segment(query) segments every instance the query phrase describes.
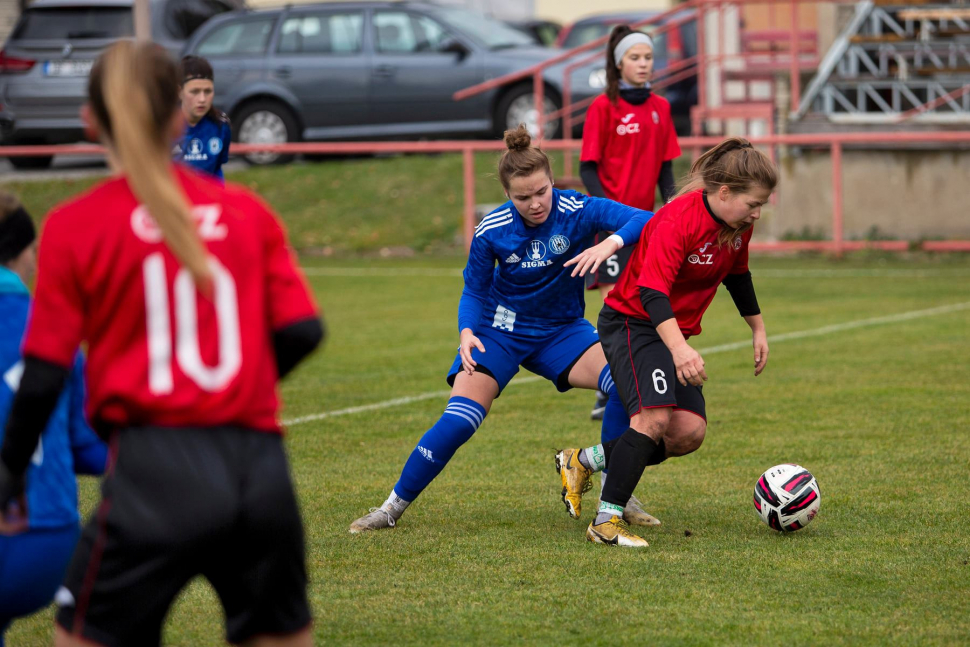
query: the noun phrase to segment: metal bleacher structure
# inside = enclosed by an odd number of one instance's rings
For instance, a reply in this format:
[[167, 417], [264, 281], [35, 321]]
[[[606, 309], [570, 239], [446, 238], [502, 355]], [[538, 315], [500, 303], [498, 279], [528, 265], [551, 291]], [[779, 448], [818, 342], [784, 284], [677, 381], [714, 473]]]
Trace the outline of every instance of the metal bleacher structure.
[[[970, 0], [686, 0], [664, 13], [633, 25], [658, 36], [693, 21], [696, 31], [696, 50], [668, 56], [666, 68], [658, 71], [652, 87], [661, 94], [670, 84], [697, 78], [697, 104], [690, 110], [691, 135], [681, 138], [682, 147], [696, 155], [725, 136], [742, 135], [765, 147], [774, 160], [798, 150], [825, 154], [830, 170], [828, 190], [808, 196], [807, 201], [828, 203], [831, 217], [827, 240], [761, 240], [757, 245], [764, 250], [820, 250], [838, 254], [851, 249], [970, 251], [966, 224], [958, 224], [936, 241], [932, 232], [909, 233], [910, 239], [859, 239], [858, 205], [852, 215], [854, 232], [847, 233], [843, 213], [845, 164], [852, 163], [854, 174], [860, 167], [859, 155], [869, 151], [883, 161], [898, 153], [892, 163], [913, 168], [906, 151], [965, 151], [970, 149]], [[568, 72], [602, 58], [607, 36], [534, 67], [456, 93], [456, 100], [495, 87], [532, 78], [536, 106], [543, 106], [543, 71], [553, 65], [565, 65], [562, 107], [547, 116], [538, 111], [538, 133], [547, 119], [563, 119], [563, 142], [547, 140], [542, 144], [551, 150], [576, 151], [579, 143], [572, 140], [572, 126], [582, 122], [591, 99], [573, 102], [569, 94]], [[575, 173], [574, 155], [565, 154], [563, 184], [582, 187]], [[843, 162], [843, 150], [851, 149], [853, 157]], [[885, 171], [875, 176], [877, 183], [892, 171]], [[466, 181], [473, 181], [474, 173], [466, 169]]]
[[822, 116], [832, 124], [862, 125], [906, 123], [937, 126], [970, 126], [970, 5], [955, 2], [913, 3], [903, 4], [869, 0], [855, 5], [854, 13], [827, 53], [793, 116], [795, 120], [805, 119], [808, 114]]

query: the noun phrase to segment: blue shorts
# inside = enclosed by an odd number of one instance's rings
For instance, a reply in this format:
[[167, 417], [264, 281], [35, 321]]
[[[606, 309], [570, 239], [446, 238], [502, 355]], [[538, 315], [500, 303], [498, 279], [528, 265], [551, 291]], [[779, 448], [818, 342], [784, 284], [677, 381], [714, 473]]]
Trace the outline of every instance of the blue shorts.
[[36, 529], [12, 536], [0, 536], [0, 634], [12, 619], [32, 613], [48, 605], [52, 600], [63, 579], [69, 562], [78, 540], [80, 528], [76, 522], [65, 527], [46, 529]]
[[[599, 343], [599, 338], [592, 324], [585, 319], [578, 319], [543, 337], [527, 337], [490, 328], [475, 331], [487, 352], [483, 353], [476, 348], [472, 348], [472, 357], [477, 363], [476, 371], [493, 377], [498, 384], [499, 394], [517, 373], [520, 366], [553, 382], [561, 393], [569, 390], [568, 376], [571, 369], [589, 348]], [[455, 378], [462, 369], [461, 357], [458, 353], [447, 375], [448, 384], [453, 386]]]

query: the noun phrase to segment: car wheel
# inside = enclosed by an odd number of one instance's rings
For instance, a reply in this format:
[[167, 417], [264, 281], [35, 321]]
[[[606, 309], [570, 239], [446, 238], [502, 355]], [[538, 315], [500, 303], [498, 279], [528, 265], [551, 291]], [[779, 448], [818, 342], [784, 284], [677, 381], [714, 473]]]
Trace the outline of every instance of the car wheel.
[[[233, 119], [234, 140], [242, 144], [280, 144], [299, 141], [299, 129], [295, 118], [289, 108], [280, 103], [272, 101], [257, 101], [244, 106]], [[295, 156], [269, 152], [247, 154], [243, 157], [251, 164], [258, 165], [284, 164], [292, 161]]]
[[[496, 126], [496, 134], [500, 137], [505, 130], [517, 128], [519, 124], [524, 123], [530, 134], [535, 139], [538, 134], [538, 116], [535, 106], [533, 90], [531, 84], [517, 87], [508, 92], [498, 103], [494, 122]], [[559, 137], [561, 133], [561, 119], [557, 119], [544, 121], [543, 138], [552, 138]], [[544, 95], [544, 114], [547, 115], [560, 109], [560, 104], [557, 98], [549, 95], [548, 89]]]
[[11, 164], [15, 169], [28, 170], [48, 169], [52, 165], [53, 156], [37, 156], [35, 157], [12, 157], [8, 158]]

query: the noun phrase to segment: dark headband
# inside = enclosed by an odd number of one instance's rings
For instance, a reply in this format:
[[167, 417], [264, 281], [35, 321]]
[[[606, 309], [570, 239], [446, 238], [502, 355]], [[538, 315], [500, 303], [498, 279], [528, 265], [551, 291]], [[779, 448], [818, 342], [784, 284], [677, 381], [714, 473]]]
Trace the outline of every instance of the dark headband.
[[193, 72], [195, 73], [186, 74], [182, 81], [182, 86], [186, 85], [189, 82], [195, 80], [207, 80], [214, 81], [214, 75], [207, 73], [203, 73]]
[[6, 263], [18, 257], [36, 238], [36, 232], [33, 222], [23, 207], [19, 207], [0, 222], [0, 263]]

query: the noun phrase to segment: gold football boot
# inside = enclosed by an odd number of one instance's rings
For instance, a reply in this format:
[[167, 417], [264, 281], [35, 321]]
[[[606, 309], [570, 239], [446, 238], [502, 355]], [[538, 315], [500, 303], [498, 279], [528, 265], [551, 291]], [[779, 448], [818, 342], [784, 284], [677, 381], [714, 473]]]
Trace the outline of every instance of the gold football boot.
[[581, 503], [582, 495], [593, 487], [590, 478], [593, 472], [581, 464], [579, 457], [581, 449], [563, 449], [557, 453], [555, 459], [557, 472], [561, 475], [562, 487], [561, 497], [571, 518], [578, 519], [581, 513]]

